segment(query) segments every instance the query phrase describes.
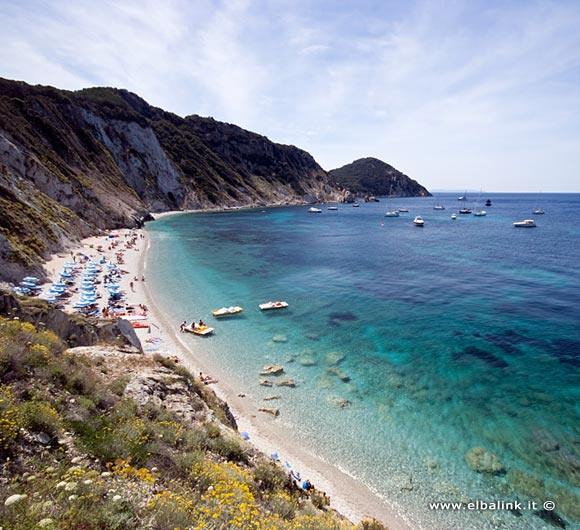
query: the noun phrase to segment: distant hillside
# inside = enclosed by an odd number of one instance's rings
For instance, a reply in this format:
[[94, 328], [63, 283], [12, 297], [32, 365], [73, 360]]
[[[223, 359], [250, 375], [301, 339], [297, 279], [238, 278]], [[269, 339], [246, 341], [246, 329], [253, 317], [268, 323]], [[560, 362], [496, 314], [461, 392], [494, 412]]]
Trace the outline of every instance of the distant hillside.
[[329, 174], [331, 181], [349, 190], [353, 193], [361, 195], [405, 197], [419, 197], [431, 195], [428, 190], [412, 179], [383, 161], [370, 157], [357, 160], [340, 168], [332, 170]]
[[135, 94], [114, 88], [93, 88], [74, 92], [0, 79], [0, 259], [0, 280], [17, 280], [25, 273], [42, 274], [39, 263], [51, 253], [62, 250], [68, 243], [100, 230], [132, 225], [152, 212], [175, 210], [292, 204], [338, 199], [337, 190], [329, 185], [327, 174], [308, 153], [295, 147], [273, 143], [267, 138], [232, 125], [197, 116], [181, 117], [151, 106]]

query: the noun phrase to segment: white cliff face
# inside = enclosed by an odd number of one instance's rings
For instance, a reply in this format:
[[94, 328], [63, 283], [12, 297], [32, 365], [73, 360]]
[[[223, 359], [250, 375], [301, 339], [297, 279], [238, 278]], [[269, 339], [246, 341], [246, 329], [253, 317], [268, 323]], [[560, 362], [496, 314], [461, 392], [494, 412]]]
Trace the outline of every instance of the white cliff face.
[[106, 120], [86, 110], [82, 110], [82, 117], [93, 130], [96, 136], [110, 152], [128, 185], [136, 191], [138, 196], [144, 200], [152, 210], [164, 210], [172, 203], [181, 203], [184, 194], [180, 180], [182, 175], [165, 154], [155, 134], [151, 128], [142, 126], [135, 122], [129, 122], [118, 120]]

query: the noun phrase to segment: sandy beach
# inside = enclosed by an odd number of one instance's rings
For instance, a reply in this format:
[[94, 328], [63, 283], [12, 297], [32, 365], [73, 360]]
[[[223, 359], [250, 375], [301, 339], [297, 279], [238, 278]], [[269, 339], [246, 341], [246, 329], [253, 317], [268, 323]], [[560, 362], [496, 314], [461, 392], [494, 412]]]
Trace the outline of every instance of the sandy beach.
[[[289, 461], [293, 470], [298, 471], [304, 479], [308, 478], [316, 487], [329, 495], [332, 507], [352, 521], [357, 522], [366, 517], [372, 517], [382, 522], [391, 530], [405, 530], [413, 528], [402, 512], [401, 507], [395, 507], [371, 492], [367, 487], [332, 464], [324, 461], [308, 448], [293, 442], [287, 433], [274, 417], [258, 412], [257, 405], [221, 378], [218, 383], [210, 385], [218, 396], [228, 403], [236, 419], [240, 432], [248, 433], [250, 443], [267, 455], [278, 454], [282, 465]], [[181, 341], [178, 322], [168, 322], [163, 314], [154, 303], [155, 293], [151, 292], [147, 280], [147, 253], [150, 243], [146, 230], [124, 230], [111, 231], [115, 236], [103, 235], [85, 239], [76, 247], [52, 257], [44, 266], [52, 281], [57, 281], [65, 263], [73, 259], [80, 261], [83, 255], [94, 261], [105, 260], [112, 263], [119, 261], [118, 267], [123, 271], [120, 282], [121, 288], [126, 294], [125, 305], [144, 306], [148, 307], [147, 318], [141, 321], [148, 326], [135, 330], [146, 354], [159, 354], [176, 358], [195, 374], [201, 372], [211, 376], [214, 372], [210, 358], [203, 353], [203, 344], [195, 345]], [[99, 300], [100, 310], [106, 305], [107, 295], [104, 287], [101, 283], [96, 290], [103, 296]], [[72, 312], [79, 295], [75, 295], [66, 302], [65, 310]]]

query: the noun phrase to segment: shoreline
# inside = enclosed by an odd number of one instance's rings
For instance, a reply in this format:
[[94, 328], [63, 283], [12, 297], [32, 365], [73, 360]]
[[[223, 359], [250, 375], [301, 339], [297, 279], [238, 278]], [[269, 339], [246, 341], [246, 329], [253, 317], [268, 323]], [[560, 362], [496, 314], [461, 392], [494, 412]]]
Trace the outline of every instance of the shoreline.
[[[330, 498], [330, 507], [354, 523], [370, 517], [376, 519], [387, 526], [389, 530], [410, 530], [414, 527], [392, 506], [354, 478], [343, 471], [336, 465], [327, 462], [297, 442], [293, 444], [284, 428], [276, 425], [275, 419], [259, 414], [255, 406], [221, 377], [219, 383], [211, 385], [218, 396], [227, 403], [238, 424], [238, 431], [248, 433], [250, 444], [267, 456], [279, 453], [281, 466], [283, 462], [292, 462], [292, 468], [298, 470], [304, 478], [308, 478], [320, 491], [325, 491]], [[126, 304], [144, 304], [149, 308], [147, 321], [151, 328], [134, 329], [143, 347], [145, 355], [155, 353], [175, 357], [194, 374], [213, 374], [211, 362], [205, 362], [202, 350], [180, 340], [176, 323], [168, 322], [164, 314], [155, 304], [154, 295], [147, 281], [147, 260], [151, 245], [151, 239], [146, 229], [140, 229], [132, 232], [138, 234], [138, 242], [134, 249], [124, 250], [124, 263], [119, 267], [129, 272], [122, 277], [120, 284], [127, 296]], [[95, 254], [97, 245], [110, 242], [107, 236], [96, 236], [81, 241], [79, 245], [68, 250], [66, 258], [63, 253], [56, 255], [44, 265], [51, 279], [55, 280], [58, 269], [69, 257], [70, 253]], [[163, 340], [159, 348], [150, 348], [147, 339], [158, 337]], [[162, 217], [189, 212], [165, 212], [154, 219]], [[124, 235], [131, 232], [127, 229], [111, 231]], [[106, 250], [100, 255], [107, 255]]]

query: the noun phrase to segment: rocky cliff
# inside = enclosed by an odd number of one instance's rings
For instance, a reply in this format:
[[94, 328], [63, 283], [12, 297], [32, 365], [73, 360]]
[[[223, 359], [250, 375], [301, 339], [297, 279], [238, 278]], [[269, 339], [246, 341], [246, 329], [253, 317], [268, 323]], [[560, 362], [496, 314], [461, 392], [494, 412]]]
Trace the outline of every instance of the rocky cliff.
[[370, 157], [357, 160], [340, 168], [332, 170], [329, 174], [331, 181], [337, 185], [347, 189], [356, 194], [378, 196], [403, 197], [430, 196], [428, 190], [409, 177], [383, 161]]
[[100, 230], [133, 225], [151, 212], [185, 209], [197, 209], [288, 204], [336, 199], [338, 191], [328, 184], [327, 174], [309, 154], [295, 147], [276, 144], [264, 137], [232, 125], [197, 116], [183, 118], [154, 107], [128, 91], [109, 88], [95, 88], [72, 92], [0, 79], [0, 253], [0, 279], [18, 280], [24, 272], [43, 275], [39, 263], [50, 254], [63, 249], [66, 244]]

